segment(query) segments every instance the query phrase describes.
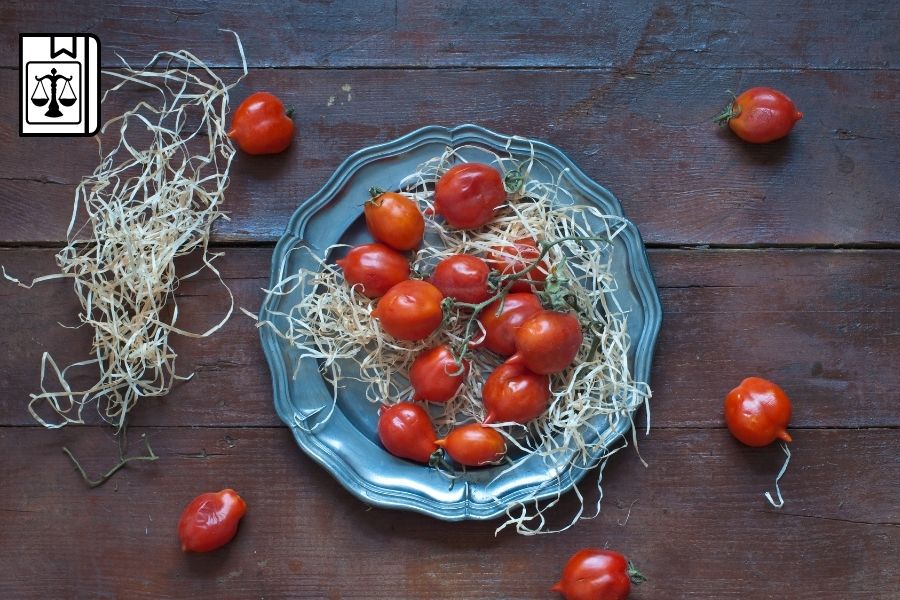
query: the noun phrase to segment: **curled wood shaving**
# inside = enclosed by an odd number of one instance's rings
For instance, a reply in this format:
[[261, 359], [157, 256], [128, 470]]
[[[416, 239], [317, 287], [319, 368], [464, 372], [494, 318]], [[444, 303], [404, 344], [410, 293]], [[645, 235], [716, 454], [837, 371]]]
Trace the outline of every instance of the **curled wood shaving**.
[[[67, 244], [55, 257], [61, 273], [37, 278], [31, 284], [58, 278], [71, 278], [82, 308], [80, 323], [93, 328], [92, 358], [61, 369], [49, 353], [42, 354], [40, 392], [32, 395], [27, 409], [38, 422], [49, 428], [84, 422], [83, 409], [95, 401], [101, 418], [122, 429], [127, 415], [142, 398], [166, 395], [176, 380], [188, 379], [175, 373], [176, 354], [169, 341], [170, 332], [196, 338], [210, 336], [224, 325], [232, 313], [234, 298], [213, 262], [223, 254], [208, 251], [211, 225], [222, 217], [221, 206], [235, 149], [225, 132], [230, 89], [238, 82], [227, 84], [191, 52], [160, 52], [142, 69], [133, 69], [123, 58], [124, 70], [103, 73], [122, 80], [103, 95], [102, 100], [126, 86], [140, 86], [159, 93], [160, 102], [142, 101], [123, 114], [106, 121], [97, 137], [101, 163], [77, 185], [72, 216], [67, 231]], [[179, 307], [175, 295], [179, 283], [206, 269], [216, 276], [232, 302], [222, 320], [201, 334], [178, 328]], [[96, 384], [75, 391], [69, 384], [70, 370], [89, 366], [100, 370]], [[175, 258], [198, 252], [204, 266], [187, 274], [176, 273]], [[247, 75], [246, 63], [239, 37], [234, 33]], [[111, 149], [104, 152], [103, 139], [113, 139]], [[25, 287], [30, 287], [3, 272], [6, 278]]]

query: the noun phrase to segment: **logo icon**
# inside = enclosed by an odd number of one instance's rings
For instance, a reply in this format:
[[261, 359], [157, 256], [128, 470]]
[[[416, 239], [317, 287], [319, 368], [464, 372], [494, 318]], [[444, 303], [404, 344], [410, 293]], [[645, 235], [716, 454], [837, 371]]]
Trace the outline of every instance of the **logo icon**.
[[99, 128], [99, 66], [100, 46], [98, 38], [92, 34], [20, 34], [20, 123], [19, 136], [93, 136]]

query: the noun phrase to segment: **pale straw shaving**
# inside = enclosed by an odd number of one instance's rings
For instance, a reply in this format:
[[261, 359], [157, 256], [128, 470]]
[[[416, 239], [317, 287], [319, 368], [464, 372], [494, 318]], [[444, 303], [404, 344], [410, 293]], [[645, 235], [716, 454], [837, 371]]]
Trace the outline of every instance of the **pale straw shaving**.
[[785, 460], [775, 480], [775, 488], [777, 500], [774, 500], [770, 492], [765, 492], [764, 496], [769, 503], [775, 508], [782, 508], [784, 504], [784, 500], [782, 496], [779, 484], [787, 469], [791, 458], [791, 453], [787, 443], [781, 441], [781, 446], [786, 456]]
[[[83, 423], [83, 409], [94, 401], [101, 418], [122, 429], [128, 413], [142, 398], [165, 395], [180, 377], [175, 371], [176, 354], [168, 341], [170, 332], [196, 338], [208, 337], [222, 327], [232, 313], [234, 298], [213, 262], [223, 254], [208, 251], [211, 224], [219, 218], [227, 218], [220, 210], [235, 149], [226, 132], [229, 91], [238, 81], [228, 84], [189, 51], [160, 52], [142, 69], [134, 69], [123, 59], [124, 71], [103, 72], [122, 81], [102, 95], [102, 99], [132, 83], [160, 93], [159, 104], [141, 101], [132, 109], [104, 123], [97, 138], [101, 164], [78, 184], [65, 247], [55, 256], [61, 273], [37, 278], [31, 284], [57, 278], [71, 278], [82, 307], [80, 322], [93, 328], [92, 358], [60, 369], [49, 353], [42, 354], [40, 393], [32, 394], [28, 407], [33, 417], [45, 427], [56, 428], [72, 423]], [[175, 326], [180, 312], [175, 294], [178, 284], [205, 269], [215, 274], [232, 303], [220, 322], [200, 334]], [[70, 369], [95, 365], [99, 372], [98, 381], [87, 389], [73, 390], [68, 381]], [[199, 251], [204, 267], [183, 275], [176, 273], [174, 260]], [[113, 148], [104, 154], [102, 138], [106, 134], [114, 140]], [[248, 70], [238, 34], [234, 33], [241, 56], [244, 76]], [[47, 421], [41, 406], [48, 407], [55, 417]], [[80, 212], [85, 212], [87, 219], [79, 225]], [[29, 287], [3, 272], [5, 278]], [[52, 380], [61, 390], [47, 388]], [[142, 142], [131, 142], [134, 133]]]

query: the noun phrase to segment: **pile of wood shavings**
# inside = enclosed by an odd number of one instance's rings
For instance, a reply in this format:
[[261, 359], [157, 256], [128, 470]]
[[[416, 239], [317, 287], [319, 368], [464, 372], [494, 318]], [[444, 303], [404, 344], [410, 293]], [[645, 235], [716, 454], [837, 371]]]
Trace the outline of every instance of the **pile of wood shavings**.
[[[3, 272], [6, 278], [25, 287], [50, 279], [71, 278], [82, 307], [80, 322], [93, 328], [93, 358], [62, 368], [45, 352], [41, 364], [41, 393], [32, 394], [28, 409], [36, 420], [50, 429], [83, 421], [83, 409], [95, 401], [101, 418], [121, 429], [129, 412], [141, 398], [166, 395], [179, 377], [175, 372], [175, 354], [168, 339], [171, 332], [191, 337], [207, 337], [223, 326], [232, 313], [234, 298], [212, 262], [222, 254], [208, 251], [210, 228], [218, 218], [226, 218], [220, 210], [235, 148], [226, 135], [225, 118], [228, 109], [229, 91], [240, 79], [228, 85], [192, 53], [184, 51], [158, 53], [142, 70], [133, 69], [125, 62], [124, 72], [110, 71], [103, 74], [123, 80], [105, 93], [102, 99], [124, 87], [136, 85], [159, 93], [163, 100], [156, 105], [144, 100], [125, 113], [106, 122], [97, 137], [101, 160], [99, 166], [77, 186], [66, 246], [55, 256], [61, 273], [37, 278], [28, 286]], [[176, 327], [179, 312], [174, 293], [180, 282], [204, 270], [208, 269], [218, 278], [231, 300], [231, 306], [220, 322], [201, 334]], [[94, 366], [99, 370], [99, 379], [89, 388], [76, 391], [68, 383], [69, 369]], [[204, 267], [182, 276], [176, 273], [174, 259], [199, 251]], [[117, 141], [104, 155], [102, 138], [106, 134]], [[238, 34], [234, 33], [246, 75], [246, 62]], [[88, 216], [84, 222], [78, 218], [82, 211]]]
[[[507, 509], [508, 520], [496, 530], [512, 525], [522, 534], [550, 533], [543, 513], [558, 502], [559, 494], [542, 505], [535, 499], [553, 488], [559, 476], [574, 465], [601, 466], [597, 484], [599, 488], [604, 461], [619, 448], [610, 448], [608, 435], [595, 436], [595, 427], [615, 429], [622, 420], [630, 421], [635, 410], [651, 397], [648, 385], [633, 380], [628, 359], [629, 340], [625, 316], [612, 293], [617, 285], [610, 270], [613, 239], [629, 224], [623, 217], [603, 215], [594, 207], [576, 205], [560, 181], [548, 183], [529, 177], [534, 160], [515, 166], [510, 159], [494, 155], [492, 162], [503, 172], [517, 167], [524, 179], [522, 188], [486, 227], [473, 231], [451, 229], [431, 216], [434, 182], [459, 158], [457, 147], [423, 164], [398, 186], [426, 212], [426, 241], [411, 262], [415, 271], [427, 274], [440, 259], [462, 252], [483, 256], [493, 247], [507, 245], [527, 235], [542, 242], [582, 237], [554, 245], [546, 257], [569, 278], [584, 323], [592, 323], [573, 366], [551, 378], [552, 400], [545, 414], [528, 425], [493, 424], [522, 455], [539, 455], [550, 471], [558, 474], [532, 495]], [[318, 360], [320, 372], [333, 391], [331, 406], [314, 427], [320, 427], [335, 408], [342, 381], [352, 379], [364, 382], [368, 402], [390, 404], [407, 400], [413, 395], [406, 373], [418, 353], [443, 342], [460, 347], [471, 311], [456, 307], [443, 327], [426, 339], [418, 342], [397, 341], [384, 334], [371, 315], [376, 303], [347, 286], [332, 256], [344, 246], [330, 247], [323, 257], [314, 256], [319, 269], [303, 269], [284, 278], [266, 294], [299, 298], [299, 302], [285, 312], [272, 313], [279, 323], [263, 322], [300, 352], [297, 364], [306, 359]], [[482, 421], [485, 415], [480, 393], [485, 379], [503, 360], [489, 352], [476, 351], [467, 356], [473, 363], [462, 390], [433, 418], [440, 434], [465, 421]], [[498, 477], [523, 465], [519, 459], [504, 467]], [[582, 505], [568, 526], [581, 518], [584, 500], [575, 486]], [[296, 426], [306, 428], [305, 419], [298, 417]], [[293, 251], [310, 252], [306, 247], [299, 247]]]

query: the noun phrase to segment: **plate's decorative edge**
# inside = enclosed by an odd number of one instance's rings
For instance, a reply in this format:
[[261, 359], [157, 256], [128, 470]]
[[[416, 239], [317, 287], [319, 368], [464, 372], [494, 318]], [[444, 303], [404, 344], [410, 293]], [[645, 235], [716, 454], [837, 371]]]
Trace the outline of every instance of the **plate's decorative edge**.
[[[566, 170], [572, 183], [584, 194], [603, 201], [603, 207], [609, 214], [624, 217], [621, 205], [612, 193], [589, 177], [561, 150], [544, 142], [513, 136], [506, 136], [473, 124], [464, 124], [452, 128], [436, 125], [427, 126], [390, 141], [358, 150], [344, 160], [321, 189], [295, 210], [274, 250], [270, 272], [270, 288], [281, 279], [285, 255], [302, 240], [308, 219], [338, 191], [354, 173], [367, 163], [401, 153], [426, 143], [440, 142], [450, 146], [473, 143], [521, 152], [533, 152], [544, 162], [553, 162], [561, 170]], [[473, 504], [466, 493], [461, 501], [450, 504], [429, 499], [411, 492], [380, 487], [364, 479], [340, 457], [311, 434], [295, 424], [285, 388], [289, 378], [278, 355], [277, 336], [268, 327], [260, 327], [259, 332], [265, 356], [271, 372], [276, 412], [289, 427], [301, 448], [363, 502], [384, 507], [409, 509], [448, 521], [492, 519], [504, 514], [509, 504], [517, 500], [549, 498], [567, 492], [587, 473], [587, 464], [571, 464], [559, 476], [557, 486], [532, 498], [528, 496], [535, 486], [507, 490], [504, 496], [489, 503]], [[629, 252], [629, 270], [646, 314], [645, 325], [635, 339], [634, 380], [649, 384], [650, 367], [662, 320], [662, 309], [648, 257], [639, 231], [631, 222], [620, 234]], [[631, 427], [630, 422], [621, 421], [610, 437], [611, 443], [625, 434]], [[270, 303], [268, 297], [262, 303], [259, 314], [260, 321], [267, 320]], [[599, 454], [587, 463], [595, 463]]]

